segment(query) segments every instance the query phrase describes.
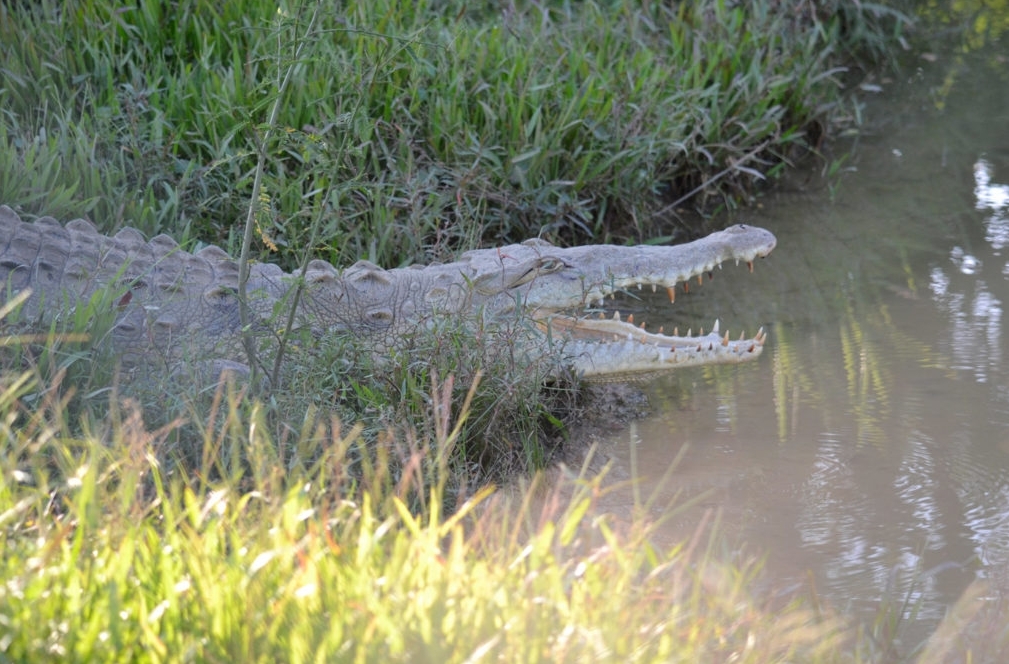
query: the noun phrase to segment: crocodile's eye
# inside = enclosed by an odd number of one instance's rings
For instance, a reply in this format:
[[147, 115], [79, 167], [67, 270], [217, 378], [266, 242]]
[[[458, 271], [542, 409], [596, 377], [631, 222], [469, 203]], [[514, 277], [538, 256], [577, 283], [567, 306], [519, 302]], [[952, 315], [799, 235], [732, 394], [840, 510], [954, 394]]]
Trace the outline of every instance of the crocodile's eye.
[[553, 257], [546, 257], [542, 259], [536, 269], [539, 274], [546, 274], [558, 271], [569, 266], [561, 259]]
[[543, 275], [553, 273], [568, 267], [564, 261], [555, 257], [542, 257], [535, 261], [536, 262], [510, 284], [508, 288], [514, 288], [525, 284]]

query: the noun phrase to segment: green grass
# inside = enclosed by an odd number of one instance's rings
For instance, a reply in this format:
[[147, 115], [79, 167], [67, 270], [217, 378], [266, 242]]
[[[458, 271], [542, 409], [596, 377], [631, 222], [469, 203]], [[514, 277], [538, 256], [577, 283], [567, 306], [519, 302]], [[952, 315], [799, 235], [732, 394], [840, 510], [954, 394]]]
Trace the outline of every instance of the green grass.
[[[216, 242], [237, 250], [258, 157], [268, 157], [257, 219], [263, 240], [256, 249], [291, 268], [307, 242], [321, 256], [341, 265], [365, 256], [385, 265], [451, 255], [460, 248], [541, 234], [570, 241], [653, 237], [673, 232], [671, 212], [683, 206], [706, 210], [731, 205], [791, 161], [816, 150], [838, 123], [847, 122], [843, 68], [884, 58], [906, 19], [878, 5], [803, 1], [787, 13], [768, 0], [737, 5], [717, 0], [669, 5], [634, 1], [524, 4], [505, 10], [459, 2], [361, 2], [343, 11], [322, 10], [313, 23], [314, 6], [249, 0], [220, 2], [142, 0], [130, 6], [96, 0], [44, 1], [0, 10], [0, 199], [59, 217], [87, 213], [104, 229], [133, 224], [145, 231]], [[293, 73], [284, 90], [272, 137], [267, 137], [268, 115], [286, 71]], [[311, 231], [313, 217], [322, 217], [320, 232]]]
[[[166, 474], [151, 454], [168, 432], [146, 432], [137, 413], [128, 410], [84, 435], [74, 435], [60, 418], [60, 402], [32, 412], [22, 411], [16, 397], [31, 386], [23, 380], [0, 393], [3, 486], [0, 490], [0, 579], [0, 660], [5, 661], [574, 661], [717, 661], [768, 662], [827, 655], [840, 637], [840, 623], [794, 603], [786, 617], [770, 613], [771, 603], [756, 599], [748, 590], [758, 567], [750, 558], [723, 565], [705, 537], [662, 551], [648, 542], [651, 525], [641, 518], [624, 524], [596, 513], [592, 503], [602, 490], [601, 479], [527, 493], [525, 506], [483, 489], [458, 502], [451, 517], [442, 511], [441, 484], [421, 485], [410, 473], [390, 484], [377, 467], [353, 478], [343, 469], [356, 434], [329, 423], [310, 431], [325, 451], [312, 463], [285, 467], [277, 463], [276, 450], [256, 410], [246, 420], [229, 406], [230, 429], [253, 461], [246, 470], [230, 469], [227, 479], [209, 480], [220, 457], [189, 474]], [[438, 451], [451, 443], [445, 437], [434, 442]], [[425, 499], [411, 509], [411, 496]]]

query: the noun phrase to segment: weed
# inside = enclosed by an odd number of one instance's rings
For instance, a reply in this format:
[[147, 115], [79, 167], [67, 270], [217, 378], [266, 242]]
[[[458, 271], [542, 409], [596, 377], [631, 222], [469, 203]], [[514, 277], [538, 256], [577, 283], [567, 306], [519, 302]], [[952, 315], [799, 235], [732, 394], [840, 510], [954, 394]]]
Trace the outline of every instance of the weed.
[[365, 258], [387, 265], [447, 258], [463, 248], [542, 235], [567, 241], [634, 239], [664, 234], [672, 213], [684, 205], [704, 210], [733, 204], [783, 165], [819, 147], [836, 122], [847, 122], [839, 84], [851, 54], [868, 53], [879, 60], [907, 18], [868, 3], [802, 3], [787, 13], [775, 2], [642, 3], [516, 4], [502, 14], [460, 3], [377, 1], [334, 12], [257, 0], [236, 0], [212, 5], [192, 0], [173, 4], [144, 0], [128, 7], [92, 0], [67, 3], [43, 2], [5, 8], [0, 29], [4, 65], [0, 69], [0, 199], [62, 216], [89, 213], [106, 230], [128, 222], [147, 233], [201, 238], [239, 253], [248, 200], [257, 200], [255, 257], [269, 256], [290, 271], [307, 250], [338, 265]]
[[[221, 413], [230, 422], [219, 430], [218, 447], [192, 472], [167, 472], [155, 458], [171, 427], [149, 432], [136, 409], [124, 408], [103, 425], [72, 436], [59, 402], [28, 413], [17, 402], [30, 381], [0, 391], [0, 545], [0, 656], [17, 661], [57, 657], [63, 661], [238, 660], [470, 661], [475, 658], [536, 661], [829, 661], [838, 637], [837, 624], [797, 605], [773, 615], [748, 591], [756, 568], [751, 560], [734, 569], [718, 561], [704, 545], [660, 550], [649, 543], [650, 526], [643, 519], [619, 526], [593, 509], [594, 497], [603, 491], [602, 478], [571, 484], [570, 499], [555, 500], [540, 512], [538, 526], [527, 531], [529, 517], [488, 488], [471, 492], [445, 512], [441, 470], [428, 482], [413, 470], [421, 459], [445, 457], [467, 416], [463, 404], [441, 423], [428, 451], [402, 440], [386, 439], [387, 456], [407, 459], [399, 478], [390, 477], [388, 465], [364, 462], [359, 473], [346, 473], [359, 429], [343, 429], [336, 420], [307, 426], [291, 443], [319, 450], [313, 460], [282, 465], [260, 410], [239, 408], [234, 396], [221, 397]], [[247, 463], [228, 467], [226, 450], [240, 447]]]

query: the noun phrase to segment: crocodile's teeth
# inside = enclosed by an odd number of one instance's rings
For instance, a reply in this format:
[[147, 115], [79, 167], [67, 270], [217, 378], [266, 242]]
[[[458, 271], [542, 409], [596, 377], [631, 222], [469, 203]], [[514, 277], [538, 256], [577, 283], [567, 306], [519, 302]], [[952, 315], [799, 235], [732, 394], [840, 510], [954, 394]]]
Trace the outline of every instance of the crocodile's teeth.
[[688, 328], [688, 330], [686, 336], [688, 338], [692, 336], [692, 328]]
[[704, 336], [704, 329], [702, 326], [699, 331], [699, 336]]
[[670, 303], [675, 303], [675, 294], [676, 296], [675, 286], [670, 286], [666, 288]]
[[697, 282], [699, 286], [703, 285], [703, 274], [699, 273], [697, 276]]
[[727, 347], [729, 344], [729, 334], [727, 331], [722, 339], [721, 343], [723, 347]]
[[653, 294], [657, 292], [657, 284], [652, 283], [651, 286], [652, 292]]
[[685, 281], [684, 284], [684, 291], [685, 293], [689, 293], [689, 281]]
[[754, 272], [754, 265], [752, 259], [751, 261], [747, 261], [747, 265], [750, 273]]
[[712, 329], [712, 333], [714, 334], [718, 334], [720, 330], [719, 329], [719, 321], [717, 318], [714, 322]]
[[615, 311], [612, 320], [615, 321], [619, 322], [621, 319], [619, 311]]
[[632, 324], [634, 323], [634, 318], [633, 313], [631, 314], [629, 314], [627, 318], [627, 323]]

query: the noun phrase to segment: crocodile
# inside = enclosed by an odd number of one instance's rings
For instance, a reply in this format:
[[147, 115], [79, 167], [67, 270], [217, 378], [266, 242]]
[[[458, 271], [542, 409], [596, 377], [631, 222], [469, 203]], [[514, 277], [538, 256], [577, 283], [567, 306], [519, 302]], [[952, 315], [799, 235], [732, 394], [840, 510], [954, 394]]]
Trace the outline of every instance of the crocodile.
[[[642, 288], [665, 289], [672, 301], [678, 289], [730, 261], [749, 265], [775, 248], [776, 239], [768, 230], [739, 224], [690, 243], [671, 246], [635, 246], [593, 245], [559, 248], [541, 239], [464, 253], [455, 262], [387, 269], [362, 260], [341, 271], [323, 260], [311, 260], [304, 269], [288, 273], [272, 263], [252, 263], [246, 289], [250, 327], [261, 347], [275, 343], [289, 316], [295, 329], [309, 332], [312, 338], [343, 334], [372, 341], [377, 352], [393, 352], [399, 339], [443, 316], [471, 316], [480, 329], [493, 331], [496, 320], [527, 322], [543, 352], [556, 353], [587, 381], [626, 381], [684, 367], [752, 360], [761, 354], [766, 337], [762, 328], [754, 336], [732, 339], [715, 324], [707, 334], [670, 335], [600, 311], [603, 301], [619, 292]], [[48, 216], [25, 222], [12, 208], [0, 205], [0, 302], [16, 300], [19, 324], [47, 327], [69, 318], [78, 307], [110, 292], [103, 305], [114, 317], [106, 336], [127, 380], [139, 373], [172, 374], [188, 361], [209, 362], [215, 373], [227, 369], [243, 374], [251, 370], [242, 341], [237, 262], [215, 245], [188, 253], [166, 234], [148, 240], [137, 230], [128, 227], [113, 235], [101, 235], [92, 223], [81, 218], [63, 224]]]

